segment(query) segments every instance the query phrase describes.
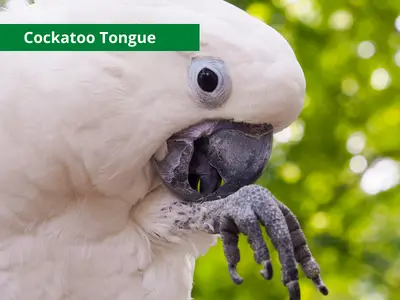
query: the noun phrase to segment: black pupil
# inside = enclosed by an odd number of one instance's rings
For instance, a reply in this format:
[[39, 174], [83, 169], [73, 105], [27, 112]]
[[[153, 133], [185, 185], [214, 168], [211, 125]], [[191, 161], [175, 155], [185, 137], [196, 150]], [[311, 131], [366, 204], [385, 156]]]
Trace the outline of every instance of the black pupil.
[[197, 80], [200, 87], [200, 88], [206, 92], [213, 92], [216, 88], [218, 84], [218, 78], [217, 74], [213, 71], [207, 68], [204, 68], [199, 72]]

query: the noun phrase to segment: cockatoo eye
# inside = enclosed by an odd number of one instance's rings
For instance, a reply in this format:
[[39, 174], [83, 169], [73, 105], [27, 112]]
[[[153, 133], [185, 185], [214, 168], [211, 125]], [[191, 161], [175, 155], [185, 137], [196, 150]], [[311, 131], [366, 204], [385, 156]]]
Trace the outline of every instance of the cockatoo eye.
[[229, 76], [224, 62], [218, 58], [206, 57], [197, 57], [192, 59], [191, 63], [188, 70], [189, 90], [191, 98], [193, 99], [202, 106], [208, 109], [213, 109], [220, 106], [229, 98], [231, 91], [231, 80]]
[[218, 84], [218, 75], [213, 71], [207, 68], [203, 68], [199, 73], [197, 79], [198, 84], [203, 91], [211, 93], [217, 88]]

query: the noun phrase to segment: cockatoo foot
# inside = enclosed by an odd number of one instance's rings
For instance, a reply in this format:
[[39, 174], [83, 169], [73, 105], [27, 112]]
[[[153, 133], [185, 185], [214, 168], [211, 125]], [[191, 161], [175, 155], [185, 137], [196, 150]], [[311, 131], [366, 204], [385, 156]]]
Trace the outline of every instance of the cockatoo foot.
[[[273, 277], [273, 271], [269, 251], [262, 235], [260, 223], [264, 226], [268, 235], [279, 254], [279, 259], [282, 266], [282, 282], [288, 289], [291, 300], [300, 300], [300, 287], [298, 281], [298, 273], [296, 262], [299, 263], [306, 276], [311, 279], [322, 294], [327, 295], [328, 291], [320, 276], [320, 269], [307, 245], [306, 239], [294, 214], [284, 205], [280, 202], [266, 189], [257, 185], [248, 185], [230, 196], [218, 200], [199, 203], [189, 203], [185, 204], [193, 207], [196, 215], [202, 216], [200, 221], [206, 224], [210, 224], [207, 231], [221, 236], [225, 256], [228, 263], [228, 270], [232, 280], [236, 284], [240, 284], [244, 281], [237, 272], [237, 265], [240, 260], [240, 254], [238, 246], [239, 233], [246, 235], [249, 243], [254, 252], [255, 261], [263, 266], [261, 274], [267, 281]], [[182, 225], [187, 226], [187, 223]]]

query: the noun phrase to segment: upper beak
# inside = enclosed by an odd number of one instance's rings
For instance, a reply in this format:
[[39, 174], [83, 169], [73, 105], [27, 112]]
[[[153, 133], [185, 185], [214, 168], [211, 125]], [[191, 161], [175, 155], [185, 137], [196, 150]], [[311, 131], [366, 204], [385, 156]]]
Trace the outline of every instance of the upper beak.
[[259, 179], [269, 160], [272, 148], [273, 134], [273, 129], [271, 125], [267, 124], [258, 125], [225, 121], [214, 121], [193, 126], [189, 129], [175, 135], [167, 141], [168, 153], [164, 159], [156, 162], [156, 168], [162, 180], [167, 187], [185, 201], [209, 201], [227, 197], [242, 187], [253, 183]]

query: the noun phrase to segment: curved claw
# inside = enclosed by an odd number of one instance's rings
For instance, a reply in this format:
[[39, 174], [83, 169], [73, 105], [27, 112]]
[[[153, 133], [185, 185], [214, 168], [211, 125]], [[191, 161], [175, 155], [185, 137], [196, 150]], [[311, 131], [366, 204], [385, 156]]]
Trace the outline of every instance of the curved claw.
[[229, 273], [231, 278], [234, 283], [238, 285], [242, 283], [243, 282], [243, 278], [239, 275], [237, 271], [236, 266], [231, 264], [231, 265], [228, 266]]
[[294, 280], [296, 281], [291, 281], [286, 284], [287, 287], [289, 292], [289, 299], [292, 300], [300, 300], [301, 298], [300, 287], [298, 281]]
[[260, 274], [267, 280], [268, 280], [272, 279], [273, 275], [273, 271], [272, 264], [270, 260], [264, 260], [266, 261], [262, 261], [263, 268], [264, 269], [260, 271]]
[[320, 276], [315, 277], [317, 278], [312, 278], [312, 280], [317, 289], [319, 290], [321, 294], [326, 295], [324, 296], [328, 295], [329, 291], [325, 284], [321, 278]]

